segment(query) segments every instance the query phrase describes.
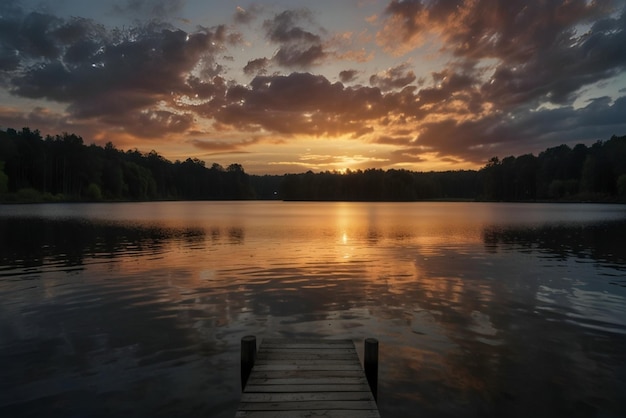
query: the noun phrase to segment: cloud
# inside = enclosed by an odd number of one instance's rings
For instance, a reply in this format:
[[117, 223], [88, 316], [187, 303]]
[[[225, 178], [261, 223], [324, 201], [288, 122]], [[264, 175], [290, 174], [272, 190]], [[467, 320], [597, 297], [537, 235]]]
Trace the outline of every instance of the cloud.
[[[263, 57], [250, 60], [244, 69], [244, 73], [249, 75], [256, 74], [264, 74], [271, 65], [288, 70], [305, 70], [335, 61], [346, 60], [361, 62], [366, 62], [374, 58], [374, 53], [361, 48], [353, 49], [354, 40], [352, 32], [337, 33], [328, 37], [326, 31], [317, 25], [308, 9], [298, 9], [296, 10], [285, 10], [264, 21], [262, 27], [266, 40], [278, 46], [271, 58]], [[359, 35], [359, 41], [363, 36]]]
[[383, 98], [380, 89], [367, 87], [345, 88], [340, 82], [332, 83], [322, 76], [305, 73], [293, 73], [288, 75], [258, 76], [253, 79], [248, 87], [238, 85], [230, 88], [226, 97], [227, 103], [211, 115], [219, 122], [241, 130], [254, 131], [266, 130], [286, 134], [334, 135], [345, 134], [361, 135], [373, 129], [365, 122], [376, 119], [390, 110], [384, 108]]
[[344, 70], [339, 73], [339, 77], [341, 82], [343, 83], [347, 83], [351, 82], [355, 80], [359, 72], [360, 71], [352, 69], [350, 70]]
[[7, 57], [14, 56], [13, 64], [9, 67], [17, 68], [23, 59], [55, 59], [59, 54], [60, 48], [56, 41], [54, 32], [60, 25], [63, 21], [55, 16], [34, 12], [27, 15], [23, 15], [20, 10], [10, 9], [8, 15], [4, 13], [0, 14], [0, 47], [3, 52], [3, 56]]
[[577, 36], [562, 36], [555, 39], [551, 44], [538, 46], [535, 52], [522, 63], [502, 62], [496, 68], [489, 82], [483, 89], [488, 100], [505, 105], [517, 105], [532, 100], [540, 100], [560, 104], [567, 104], [573, 102], [576, 92], [583, 87], [612, 77], [626, 68], [626, 52], [622, 46], [626, 41], [626, 14], [622, 13], [619, 18], [605, 19], [595, 24], [584, 34]]
[[553, 43], [562, 33], [576, 25], [607, 14], [614, 7], [615, 1], [589, 2], [585, 0], [552, 1], [532, 4], [522, 0], [477, 0], [473, 1], [461, 0], [392, 0], [387, 6], [385, 12], [385, 24], [379, 34], [379, 42], [389, 50], [404, 52], [421, 46], [428, 37], [434, 35], [441, 39], [443, 48], [451, 51], [458, 56], [471, 56], [475, 58], [499, 57], [520, 62], [532, 54], [534, 47]]
[[421, 163], [428, 162], [430, 158], [427, 158], [426, 152], [421, 148], [401, 148], [390, 152], [390, 160], [394, 163], [400, 164], [413, 163]]
[[[445, 1], [393, 0], [386, 7], [386, 21], [377, 38], [379, 43], [389, 51], [400, 54], [421, 46], [425, 40], [435, 37], [439, 40], [442, 52], [451, 52], [458, 62], [471, 68], [482, 60], [495, 61], [491, 76], [483, 87], [484, 100], [493, 102], [498, 108], [516, 106], [531, 101], [547, 101], [558, 104], [567, 104], [575, 100], [573, 94], [582, 87], [599, 80], [610, 78], [626, 67], [626, 51], [622, 46], [626, 41], [626, 19], [623, 9], [618, 17], [610, 17], [616, 2], [591, 2], [579, 0], [530, 3], [521, 0], [501, 1], [486, 0], [468, 1]], [[580, 34], [581, 27], [595, 21], [587, 32]]]
[[267, 68], [270, 64], [270, 60], [266, 58], [260, 58], [249, 61], [247, 63], [243, 70], [246, 75], [261, 75], [266, 74]]
[[404, 87], [410, 84], [416, 80], [416, 76], [407, 62], [398, 66], [378, 73], [371, 76], [369, 80], [371, 85], [378, 87], [383, 91], [387, 91]]
[[305, 46], [300, 44], [298, 45], [284, 45], [277, 51], [273, 58], [280, 66], [291, 68], [307, 68], [322, 61], [326, 56], [322, 45], [315, 45]]
[[[441, 51], [451, 53], [453, 60], [442, 70], [432, 74], [432, 83], [416, 91], [413, 112], [406, 106], [406, 115], [413, 118], [417, 141], [404, 137], [377, 139], [383, 143], [391, 141], [400, 149], [394, 154], [393, 161], [409, 161], [411, 156], [431, 155], [482, 164], [491, 156], [515, 155], [541, 151], [554, 143], [592, 141], [625, 131], [626, 126], [616, 114], [623, 109], [623, 98], [611, 105], [609, 100], [597, 100], [582, 109], [574, 109], [571, 105], [582, 88], [617, 75], [626, 68], [626, 52], [621, 45], [626, 44], [626, 23], [624, 10], [611, 16], [605, 6], [610, 3], [576, 1], [539, 4], [523, 2], [484, 2], [443, 2], [393, 1], [387, 9], [387, 20], [376, 39], [392, 53], [404, 53], [421, 46], [426, 39], [438, 37]], [[555, 109], [537, 109], [543, 102], [561, 106]], [[401, 37], [390, 38], [393, 28]], [[384, 44], [394, 38], [397, 44]], [[493, 64], [483, 64], [484, 59]]]
[[412, 0], [401, 1], [393, 0], [387, 6], [385, 12], [385, 19], [383, 23], [383, 27], [378, 33], [376, 38], [379, 45], [383, 47], [386, 51], [395, 55], [401, 55], [424, 44], [429, 26], [435, 23], [428, 20], [427, 7], [420, 1], [410, 1]]
[[311, 18], [310, 12], [304, 8], [299, 10], [287, 10], [275, 15], [272, 19], [265, 21], [263, 25], [266, 31], [267, 38], [276, 43], [297, 42], [303, 42], [320, 43], [320, 37], [298, 25], [302, 22], [310, 22]]
[[[188, 91], [188, 87], [185, 82], [185, 76], [203, 60], [206, 65], [212, 63], [210, 54], [216, 52], [223, 40], [219, 29], [214, 32], [200, 32], [189, 34], [182, 31], [156, 27], [143, 27], [124, 34], [117, 40], [100, 39], [98, 43], [83, 46], [81, 54], [70, 54], [77, 47], [76, 43], [67, 45], [57, 44], [58, 53], [47, 61], [34, 63], [15, 76], [12, 81], [13, 93], [21, 96], [33, 98], [47, 98], [61, 102], [71, 102], [76, 108], [81, 107], [93, 108], [97, 112], [102, 96], [109, 96], [113, 93], [137, 95], [140, 91], [146, 100], [160, 100], [174, 92], [179, 93]], [[127, 103], [132, 109], [136, 104], [145, 105], [142, 100], [132, 100]], [[61, 50], [69, 52], [70, 59], [65, 60], [65, 54]]]
[[280, 66], [288, 68], [297, 68], [304, 69], [321, 62], [327, 55], [324, 49], [320, 35], [314, 33], [304, 27], [307, 24], [312, 25], [311, 13], [305, 9], [298, 10], [287, 10], [275, 15], [272, 19], [265, 20], [263, 26], [268, 40], [279, 45], [279, 47], [272, 59]]
[[[179, 107], [184, 98], [210, 99], [224, 87], [218, 76], [224, 69], [217, 61], [226, 44], [232, 41], [232, 34], [223, 26], [212, 28], [199, 28], [194, 32], [186, 32], [162, 23], [151, 23], [127, 29], [106, 29], [92, 20], [80, 18], [64, 19], [36, 12], [25, 14], [14, 10], [11, 15], [4, 14], [0, 43], [0, 64], [5, 71], [3, 81], [13, 95], [34, 99], [46, 99], [66, 104], [69, 117], [120, 126], [138, 136], [163, 135], [174, 132], [182, 132], [193, 126], [193, 116]], [[144, 7], [148, 2], [128, 3]]]
[[222, 141], [210, 140], [194, 139], [189, 141], [193, 146], [204, 151], [208, 151], [210, 155], [214, 155], [226, 153], [244, 152], [245, 148], [260, 142], [260, 138], [253, 138], [248, 140], [235, 142], [231, 141]]
[[416, 140], [407, 141], [405, 150], [417, 150], [416, 146], [424, 147], [429, 152], [435, 152], [442, 156], [455, 157], [464, 161], [470, 161], [477, 164], [484, 164], [491, 156], [521, 155], [527, 153], [537, 153], [556, 144], [566, 143], [572, 146], [582, 142], [588, 143], [599, 139], [605, 140], [613, 134], [626, 131], [626, 122], [622, 116], [626, 110], [626, 98], [621, 98], [612, 103], [609, 98], [599, 98], [592, 101], [584, 108], [576, 109], [569, 107], [531, 111], [523, 108], [512, 114], [491, 114], [478, 119], [458, 122], [453, 119], [422, 123]]
[[61, 114], [55, 113], [50, 110], [43, 107], [35, 107], [31, 110], [25, 113], [23, 110], [8, 106], [0, 106], [0, 126], [4, 128], [14, 128], [19, 129], [23, 127], [35, 127], [44, 133], [73, 132], [72, 128], [77, 127], [69, 122], [66, 116]]
[[103, 122], [108, 123], [112, 125], [119, 124], [125, 128], [123, 130], [132, 135], [145, 138], [165, 137], [169, 134], [174, 133], [182, 133], [187, 131], [193, 127], [194, 116], [189, 113], [179, 113], [163, 110], [146, 109], [146, 110], [132, 112], [121, 117], [117, 116], [110, 121], [105, 118]]

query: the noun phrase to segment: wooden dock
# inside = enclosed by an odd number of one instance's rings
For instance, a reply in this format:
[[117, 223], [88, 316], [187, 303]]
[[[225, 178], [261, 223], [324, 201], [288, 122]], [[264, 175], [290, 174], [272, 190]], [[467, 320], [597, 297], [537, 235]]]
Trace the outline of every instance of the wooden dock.
[[[252, 337], [243, 337], [249, 341], [242, 340], [242, 380], [243, 392], [236, 418], [251, 417], [255, 418], [312, 417], [322, 416], [326, 417], [359, 418], [380, 417], [375, 400], [376, 386], [371, 390], [364, 370], [361, 366], [354, 344], [351, 340], [273, 339], [264, 339], [257, 354], [255, 339], [252, 347]], [[368, 338], [375, 343], [376, 369], [377, 374], [378, 341]], [[366, 357], [372, 357], [373, 349], [366, 349]], [[254, 363], [251, 371], [247, 371], [250, 362]], [[372, 379], [371, 371], [368, 376]]]

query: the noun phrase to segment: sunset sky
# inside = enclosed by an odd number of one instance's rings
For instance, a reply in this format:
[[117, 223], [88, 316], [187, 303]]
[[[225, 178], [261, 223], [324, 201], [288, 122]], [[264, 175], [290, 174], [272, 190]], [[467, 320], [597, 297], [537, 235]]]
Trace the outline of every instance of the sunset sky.
[[626, 135], [626, 0], [406, 0], [316, 0], [240, 1], [226, 0], [0, 0], [0, 129], [28, 126], [45, 134], [74, 133], [82, 136], [86, 144], [113, 142], [119, 149], [155, 150], [171, 161], [190, 157], [225, 165], [240, 163], [249, 174], [274, 174], [369, 168], [402, 168], [419, 171], [481, 168], [489, 158], [540, 152], [552, 146], [608, 140], [613, 135]]

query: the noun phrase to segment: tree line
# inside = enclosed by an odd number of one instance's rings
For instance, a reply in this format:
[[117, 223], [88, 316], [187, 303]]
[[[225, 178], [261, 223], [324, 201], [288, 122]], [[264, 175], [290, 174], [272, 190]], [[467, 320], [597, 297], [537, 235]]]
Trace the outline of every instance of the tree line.
[[344, 200], [367, 201], [402, 201], [459, 199], [493, 201], [571, 201], [626, 202], [626, 136], [612, 136], [607, 142], [598, 141], [590, 147], [580, 143], [573, 148], [563, 145], [547, 149], [538, 155], [527, 154], [516, 157], [510, 156], [501, 160], [497, 157], [491, 158], [485, 166], [477, 171], [416, 172], [392, 169], [387, 171], [376, 169], [349, 171], [343, 174], [328, 172], [285, 175], [282, 182], [282, 198], [290, 200]]
[[0, 132], [0, 193], [5, 201], [53, 201], [152, 200], [249, 199], [254, 197], [249, 178], [240, 164], [232, 164], [225, 168], [216, 163], [207, 168], [205, 162], [195, 158], [172, 162], [153, 151], [143, 154], [137, 150], [121, 151], [110, 142], [103, 147], [92, 145], [86, 146], [79, 135], [64, 133], [60, 135], [42, 137], [39, 131], [24, 128], [20, 131], [9, 129]]
[[626, 201], [626, 136], [614, 136], [605, 142], [599, 141], [588, 147], [582, 143], [572, 148], [566, 145], [546, 149], [537, 156], [530, 154], [502, 158], [494, 157], [480, 170], [433, 172], [416, 172], [400, 169], [374, 169], [347, 171], [258, 176], [247, 174], [240, 164], [233, 163], [225, 168], [215, 162], [208, 168], [204, 161], [194, 158], [172, 162], [153, 151], [144, 154], [136, 150], [119, 150], [110, 142], [104, 146], [86, 145], [80, 136], [67, 133], [43, 138], [39, 130], [24, 129], [0, 131], [0, 199], [5, 202], [16, 201], [213, 200], [268, 199], [303, 200], [386, 201], [447, 200], [528, 201]]
[[495, 156], [478, 172], [481, 185], [481, 198], [488, 200], [515, 201], [540, 200], [615, 201], [626, 201], [626, 136], [618, 137], [614, 135], [607, 141], [597, 141], [590, 148], [580, 143], [573, 148], [563, 145], [547, 149], [536, 156], [529, 154], [516, 157], [511, 156], [500, 160]]

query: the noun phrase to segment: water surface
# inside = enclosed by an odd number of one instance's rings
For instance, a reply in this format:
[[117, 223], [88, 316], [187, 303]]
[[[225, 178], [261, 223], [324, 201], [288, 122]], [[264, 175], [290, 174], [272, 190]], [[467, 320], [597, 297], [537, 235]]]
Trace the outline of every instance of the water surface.
[[626, 206], [616, 205], [429, 203], [168, 202], [156, 203], [17, 205], [0, 208], [0, 416], [200, 416], [233, 417], [239, 397], [239, 344], [241, 336], [351, 338], [361, 350], [364, 337], [380, 339], [379, 406], [383, 416], [471, 417], [475, 416], [618, 417], [626, 415]]

